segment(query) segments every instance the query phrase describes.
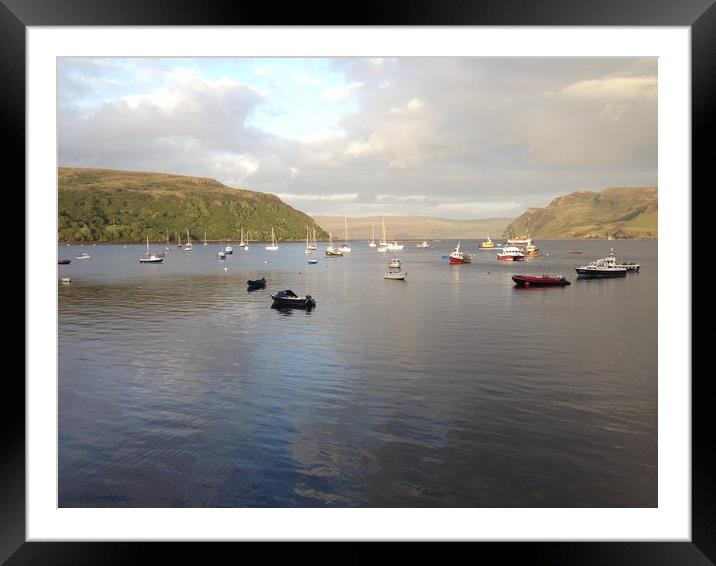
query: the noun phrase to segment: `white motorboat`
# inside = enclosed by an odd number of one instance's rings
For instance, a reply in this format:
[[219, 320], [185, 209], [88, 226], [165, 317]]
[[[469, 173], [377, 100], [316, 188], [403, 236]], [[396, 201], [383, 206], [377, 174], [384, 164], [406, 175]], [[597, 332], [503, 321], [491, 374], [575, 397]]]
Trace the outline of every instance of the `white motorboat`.
[[496, 256], [499, 261], [525, 261], [525, 255], [518, 247], [514, 246], [507, 246]]

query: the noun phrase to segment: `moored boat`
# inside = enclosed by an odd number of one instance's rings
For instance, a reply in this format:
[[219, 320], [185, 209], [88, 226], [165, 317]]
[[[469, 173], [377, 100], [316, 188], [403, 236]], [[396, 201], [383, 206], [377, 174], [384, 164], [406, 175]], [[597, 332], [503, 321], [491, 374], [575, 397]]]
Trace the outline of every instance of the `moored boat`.
[[77, 256], [76, 255], [76, 259], [82, 260], [91, 259], [91, 256], [85, 252], [84, 251], [81, 255]]
[[419, 248], [429, 248], [429, 245], [427, 241], [423, 241], [423, 242], [417, 244], [416, 247]]
[[552, 277], [547, 275], [536, 276], [530, 275], [513, 275], [512, 278], [517, 287], [557, 286], [563, 286], [572, 284], [564, 275], [561, 274], [556, 277]]
[[401, 280], [405, 280], [406, 276], [407, 276], [407, 272], [397, 271], [389, 271], [385, 272], [383, 277], [384, 279]]
[[480, 244], [479, 248], [482, 249], [491, 249], [495, 248], [495, 243], [491, 240], [489, 236], [488, 236], [486, 240]]
[[587, 265], [575, 268], [579, 278], [597, 278], [618, 277], [622, 277], [626, 276], [627, 268], [616, 264], [616, 259], [613, 254], [610, 256], [593, 261]]
[[302, 308], [307, 309], [311, 309], [316, 306], [316, 301], [309, 295], [302, 297], [297, 295], [290, 289], [288, 290], [283, 290], [271, 295], [274, 305], [280, 307]]
[[247, 285], [249, 289], [255, 289], [265, 287], [266, 283], [266, 281], [265, 277], [260, 278], [262, 279], [252, 280], [247, 280]]
[[527, 257], [536, 257], [540, 255], [540, 251], [538, 247], [532, 242], [531, 242], [526, 246], [525, 251]]
[[318, 263], [318, 259], [308, 259], [308, 264], [316, 264]]
[[67, 259], [59, 259], [58, 261], [58, 265], [66, 265], [71, 263], [71, 260]]
[[472, 256], [460, 250], [460, 243], [459, 241], [456, 247], [448, 257], [449, 264], [458, 264], [471, 263], [472, 259]]
[[515, 246], [507, 246], [496, 256], [499, 261], [524, 261], [525, 257], [524, 253], [520, 249]]

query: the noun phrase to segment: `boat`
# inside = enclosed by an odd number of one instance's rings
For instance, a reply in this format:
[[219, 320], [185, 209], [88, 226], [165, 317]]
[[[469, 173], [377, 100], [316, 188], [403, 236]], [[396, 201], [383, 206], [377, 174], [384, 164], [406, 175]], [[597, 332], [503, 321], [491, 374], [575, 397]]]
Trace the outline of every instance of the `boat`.
[[489, 236], [488, 235], [487, 240], [486, 240], [480, 244], [479, 248], [482, 249], [492, 249], [496, 247], [495, 243], [491, 240]]
[[310, 247], [309, 242], [309, 228], [310, 227], [306, 226], [306, 241], [305, 254], [312, 254], [314, 250]]
[[170, 244], [168, 231], [167, 229], [166, 236], [167, 242], [165, 246], [165, 251], [168, 251], [170, 248]]
[[513, 245], [526, 245], [532, 243], [532, 239], [527, 237], [519, 237], [517, 238], [508, 239], [506, 244]]
[[151, 264], [162, 263], [164, 256], [162, 255], [151, 253], [150, 255], [149, 249], [149, 245], [148, 234], [147, 237], [147, 249], [145, 257], [137, 259], [139, 263], [147, 264]]
[[325, 257], [342, 257], [343, 253], [338, 249], [333, 247], [332, 238], [332, 234], [333, 233], [329, 232], [329, 245], [325, 251]]
[[233, 254], [233, 248], [230, 244], [226, 246], [224, 252], [228, 255]]
[[184, 251], [192, 251], [193, 248], [191, 242], [188, 230], [188, 227], [187, 229], [187, 242], [185, 246], [184, 247]]
[[313, 309], [316, 305], [316, 301], [309, 295], [302, 297], [296, 295], [291, 289], [277, 292], [276, 294], [271, 294], [274, 306], [283, 307]]
[[399, 258], [394, 258], [390, 260], [389, 265], [390, 268], [400, 268], [401, 266], [401, 262]]
[[569, 254], [576, 255], [584, 254], [582, 250], [571, 250], [570, 249]]
[[384, 273], [383, 277], [384, 279], [401, 280], [405, 280], [407, 276], [407, 272], [397, 271], [388, 271]]
[[318, 263], [318, 259], [312, 258], [310, 259], [308, 259], [308, 264], [316, 264]]
[[348, 218], [344, 217], [344, 243], [341, 247], [337, 248], [342, 252], [345, 253], [349, 253], [351, 252], [351, 248], [350, 243], [348, 239], [347, 223], [347, 219]]
[[206, 234], [207, 234], [205, 230], [204, 244], [203, 242], [204, 247], [205, 246], [207, 246], [207, 241]]
[[316, 231], [314, 227], [313, 230], [313, 241], [308, 244], [308, 248], [312, 251], [318, 250], [317, 249]]
[[372, 224], [372, 237], [369, 243], [368, 242], [369, 247], [376, 247], [374, 232], [374, 224]]
[[429, 248], [429, 245], [427, 241], [423, 241], [423, 242], [417, 244], [416, 247], [419, 248]]
[[91, 259], [91, 256], [85, 252], [83, 252], [80, 256], [76, 256], [76, 259], [81, 260]]
[[538, 247], [533, 243], [532, 242], [526, 246], [525, 251], [527, 257], [537, 257], [540, 255], [540, 251]]
[[217, 259], [222, 260], [224, 260], [226, 256], [226, 252], [220, 249], [219, 249], [217, 253]]
[[177, 231], [177, 248], [182, 248], [181, 240], [180, 235]]
[[575, 269], [579, 278], [595, 278], [622, 277], [626, 276], [627, 270], [625, 266], [617, 264], [615, 256], [611, 254], [605, 258], [598, 259], [585, 266], [576, 267]]
[[262, 279], [252, 280], [247, 280], [247, 285], [249, 289], [256, 289], [261, 288], [266, 286], [266, 281], [265, 277], [260, 278]]
[[382, 231], [383, 233], [382, 238], [378, 245], [377, 251], [383, 253], [387, 252], [388, 248], [388, 243], [386, 237], [386, 232], [384, 220], [384, 217], [382, 217]]
[[460, 243], [459, 241], [456, 247], [448, 257], [449, 264], [460, 264], [471, 263], [473, 257], [460, 250]]
[[276, 251], [278, 250], [278, 246], [275, 234], [275, 233], [273, 226], [271, 230], [272, 236], [272, 243], [270, 246], [266, 246], [264, 250], [271, 251]]
[[536, 276], [530, 275], [513, 275], [512, 278], [517, 287], [527, 287], [550, 286], [561, 286], [570, 285], [571, 283], [564, 275], [560, 274], [556, 277], [552, 277], [547, 275]]
[[239, 248], [244, 249], [248, 249], [248, 245], [247, 244], [244, 240], [244, 235], [243, 226], [241, 226], [241, 236], [239, 246]]
[[507, 246], [496, 256], [499, 261], [525, 261], [525, 255], [518, 247], [514, 246]]
[[392, 251], [398, 251], [403, 250], [404, 246], [403, 244], [399, 244], [397, 241], [393, 241], [387, 245], [387, 250]]
[[58, 265], [66, 265], [71, 263], [71, 260], [67, 259], [58, 259]]

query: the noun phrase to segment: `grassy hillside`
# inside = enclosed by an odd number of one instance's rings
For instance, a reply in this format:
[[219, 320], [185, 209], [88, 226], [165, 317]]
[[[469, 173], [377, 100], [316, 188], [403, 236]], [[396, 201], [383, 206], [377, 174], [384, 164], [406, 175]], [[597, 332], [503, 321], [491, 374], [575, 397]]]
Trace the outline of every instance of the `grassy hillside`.
[[[504, 218], [465, 220], [456, 220], [432, 217], [414, 216], [385, 216], [386, 232], [388, 239], [409, 240], [427, 239], [484, 238], [491, 235], [495, 236], [501, 233], [509, 223], [511, 219]], [[374, 226], [376, 241], [382, 237], [381, 217], [360, 217], [348, 218], [348, 230], [350, 239], [370, 239], [372, 226]], [[333, 233], [334, 239], [342, 239], [344, 232], [344, 216], [314, 216], [314, 220], [325, 230]]]
[[609, 188], [600, 192], [580, 191], [556, 198], [546, 208], [530, 208], [506, 228], [503, 237], [524, 236], [546, 239], [605, 238], [609, 236], [616, 238], [639, 238], [656, 239], [658, 234], [658, 199], [656, 186], [645, 188]]
[[165, 240], [167, 232], [173, 242], [178, 232], [185, 241], [187, 228], [193, 241], [203, 240], [205, 232], [208, 240], [239, 239], [242, 225], [246, 237], [253, 240], [270, 240], [272, 226], [279, 240], [301, 240], [305, 238], [307, 226], [316, 228], [317, 238], [328, 237], [311, 217], [291, 207], [273, 195], [251, 191], [229, 188], [212, 179], [151, 173], [60, 167], [58, 171], [58, 234], [60, 241], [129, 242], [142, 242], [149, 235], [150, 240]]

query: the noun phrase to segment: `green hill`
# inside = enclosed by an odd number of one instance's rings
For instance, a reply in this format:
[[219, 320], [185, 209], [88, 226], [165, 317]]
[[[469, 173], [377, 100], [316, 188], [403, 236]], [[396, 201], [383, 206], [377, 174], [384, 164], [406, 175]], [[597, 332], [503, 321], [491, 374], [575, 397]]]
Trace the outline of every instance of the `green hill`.
[[616, 238], [633, 238], [656, 239], [658, 232], [658, 200], [656, 187], [644, 188], [609, 188], [600, 192], [580, 191], [556, 198], [546, 208], [530, 208], [506, 227], [503, 237], [529, 236], [534, 238], [553, 239], [605, 238], [609, 236]]
[[105, 242], [142, 242], [149, 235], [150, 240], [157, 241], [165, 240], [167, 231], [173, 242], [178, 232], [185, 241], [187, 228], [193, 241], [203, 240], [205, 232], [208, 240], [239, 240], [242, 225], [247, 239], [270, 241], [272, 226], [279, 241], [302, 240], [306, 237], [306, 226], [316, 229], [317, 239], [327, 238], [327, 234], [307, 215], [291, 207], [274, 195], [246, 190], [230, 188], [212, 179], [151, 173], [79, 168], [60, 167], [58, 171], [58, 235], [61, 242], [82, 241]]

